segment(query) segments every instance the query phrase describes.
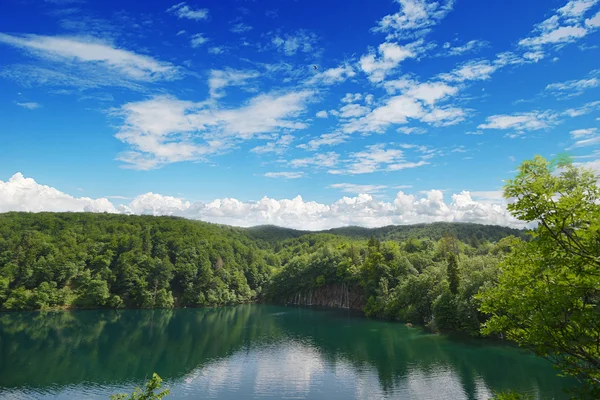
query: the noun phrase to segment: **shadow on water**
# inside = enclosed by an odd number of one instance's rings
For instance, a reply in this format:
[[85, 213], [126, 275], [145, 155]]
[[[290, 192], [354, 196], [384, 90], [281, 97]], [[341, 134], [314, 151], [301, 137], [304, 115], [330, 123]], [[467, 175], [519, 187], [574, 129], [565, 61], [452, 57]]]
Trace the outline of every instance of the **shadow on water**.
[[566, 398], [560, 390], [573, 382], [558, 378], [550, 364], [513, 347], [481, 340], [452, 339], [395, 323], [367, 319], [348, 311], [255, 305], [207, 309], [84, 311], [41, 313], [0, 313], [0, 396], [3, 390], [53, 390], [80, 385], [107, 386], [125, 386], [139, 384], [154, 371], [176, 386], [196, 371], [208, 369], [217, 362], [258, 351], [265, 358], [265, 349], [281, 348], [293, 344], [303, 352], [309, 352], [331, 371], [349, 367], [356, 374], [374, 371], [381, 393], [391, 395], [412, 376], [454, 376], [460, 384], [464, 399], [481, 398], [481, 382], [490, 390], [511, 389], [536, 393], [539, 398]]

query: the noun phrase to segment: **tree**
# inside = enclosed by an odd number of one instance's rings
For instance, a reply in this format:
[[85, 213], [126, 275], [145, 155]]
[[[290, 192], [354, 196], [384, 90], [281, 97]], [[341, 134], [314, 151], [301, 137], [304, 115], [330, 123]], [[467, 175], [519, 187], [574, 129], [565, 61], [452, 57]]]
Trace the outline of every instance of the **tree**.
[[148, 382], [147, 382], [144, 390], [138, 387], [134, 391], [131, 395], [125, 394], [116, 394], [110, 396], [110, 400], [160, 400], [169, 394], [171, 390], [167, 389], [157, 393], [154, 392], [161, 388], [161, 384], [162, 380], [158, 374], [153, 373], [152, 379]]
[[596, 183], [599, 178], [591, 171], [575, 167], [563, 160], [550, 162], [537, 155], [533, 160], [523, 162], [516, 177], [506, 183], [504, 197], [516, 199], [508, 208], [513, 216], [525, 222], [539, 222], [532, 234], [532, 241], [516, 244], [501, 266], [501, 272], [497, 286], [488, 288], [479, 295], [482, 302], [480, 310], [491, 315], [482, 332], [488, 334], [497, 332], [553, 362], [565, 374], [575, 378], [583, 384], [582, 395], [598, 398], [600, 394], [600, 191]]
[[447, 274], [449, 285], [450, 292], [455, 295], [458, 294], [459, 284], [459, 274], [457, 260], [455, 253], [450, 252], [448, 255], [448, 259]]

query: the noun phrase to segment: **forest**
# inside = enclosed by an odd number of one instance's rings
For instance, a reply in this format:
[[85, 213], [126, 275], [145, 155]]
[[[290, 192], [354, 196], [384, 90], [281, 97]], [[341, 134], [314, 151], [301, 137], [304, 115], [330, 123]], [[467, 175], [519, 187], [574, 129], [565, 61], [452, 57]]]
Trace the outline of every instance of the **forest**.
[[322, 232], [306, 232], [269, 226], [245, 229], [169, 217], [81, 213], [0, 213], [0, 309], [6, 311], [88, 308], [161, 308], [218, 306], [258, 301], [303, 304], [316, 293], [326, 297], [328, 291], [342, 291], [337, 306], [363, 309], [365, 315], [422, 325], [433, 331], [504, 337], [548, 359], [582, 384], [582, 396], [600, 396], [600, 191], [595, 173], [574, 166], [567, 160], [548, 161], [539, 156], [522, 164], [516, 177], [505, 184], [504, 195], [515, 200], [507, 206], [513, 216], [525, 222], [537, 222], [537, 227], [529, 231], [462, 223], [440, 223], [370, 229], [349, 227]]
[[[353, 229], [347, 237], [344, 230], [339, 233], [305, 233], [276, 227], [237, 228], [171, 217], [136, 216], [84, 213], [7, 213], [0, 215], [0, 305], [3, 310], [42, 310], [68, 308], [154, 308], [217, 306], [261, 300], [279, 302], [284, 300], [281, 293], [300, 292], [328, 284], [345, 283], [365, 296], [368, 302], [364, 311], [369, 315], [400, 319], [415, 323], [426, 323], [432, 319], [434, 307], [444, 307], [433, 302], [444, 292], [459, 295], [462, 312], [472, 313], [476, 322], [476, 306], [466, 304], [484, 283], [495, 279], [496, 265], [524, 232], [503, 227], [442, 223], [399, 228], [397, 233], [388, 228], [361, 230], [362, 237]], [[455, 267], [457, 281], [449, 285], [447, 260], [454, 254], [461, 265], [461, 275]], [[400, 284], [418, 291], [413, 295], [401, 287], [393, 291]], [[440, 329], [460, 329], [442, 321]], [[399, 299], [391, 291], [409, 297]], [[380, 238], [402, 236], [402, 240]], [[472, 330], [474, 335], [479, 326], [475, 323]]]

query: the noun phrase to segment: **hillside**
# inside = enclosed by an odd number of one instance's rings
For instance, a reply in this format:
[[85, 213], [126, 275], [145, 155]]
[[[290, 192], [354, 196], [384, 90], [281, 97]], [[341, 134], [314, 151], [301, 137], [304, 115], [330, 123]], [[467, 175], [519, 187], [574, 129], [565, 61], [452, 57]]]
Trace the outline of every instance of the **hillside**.
[[435, 271], [437, 283], [443, 282], [446, 254], [450, 248], [464, 257], [491, 256], [486, 268], [493, 267], [497, 256], [505, 252], [506, 244], [493, 244], [510, 235], [521, 236], [522, 231], [496, 226], [444, 223], [386, 227], [373, 229], [348, 227], [319, 232], [302, 231], [272, 226], [241, 228], [171, 217], [86, 213], [0, 213], [0, 309], [13, 310], [67, 308], [139, 308], [192, 307], [242, 303], [264, 298], [283, 302], [292, 293], [305, 293], [329, 285], [319, 298], [325, 299], [353, 285], [357, 308], [365, 306], [363, 295], [376, 293], [380, 275], [395, 285], [405, 278], [417, 274]]
[[247, 232], [251, 238], [272, 242], [304, 236], [302, 235], [325, 233], [355, 239], [367, 239], [373, 236], [380, 240], [386, 240], [403, 241], [409, 238], [428, 238], [434, 240], [439, 240], [447, 233], [454, 235], [457, 239], [468, 243], [475, 238], [479, 241], [487, 241], [494, 242], [511, 235], [527, 239], [526, 231], [512, 228], [494, 225], [484, 225], [472, 223], [446, 222], [435, 222], [435, 223], [407, 225], [392, 225], [376, 228], [367, 228], [355, 226], [343, 227], [320, 231], [302, 231], [270, 225], [266, 225], [247, 228]]

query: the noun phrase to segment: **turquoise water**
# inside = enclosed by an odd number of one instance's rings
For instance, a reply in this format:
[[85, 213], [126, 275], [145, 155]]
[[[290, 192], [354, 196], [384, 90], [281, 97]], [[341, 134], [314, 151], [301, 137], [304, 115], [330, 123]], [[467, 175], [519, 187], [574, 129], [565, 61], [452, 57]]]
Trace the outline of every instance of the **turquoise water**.
[[86, 311], [43, 313], [0, 313], [0, 397], [10, 399], [86, 399], [107, 398], [110, 393], [127, 392], [157, 371], [171, 390], [171, 398], [282, 398], [335, 399], [364, 398], [436, 399], [489, 399], [493, 390], [512, 389], [533, 394], [539, 399], [567, 399], [560, 389], [573, 383], [558, 377], [549, 363], [513, 347], [485, 341], [452, 339], [395, 323], [367, 319], [347, 311], [284, 307], [265, 305], [244, 305], [210, 309]]

